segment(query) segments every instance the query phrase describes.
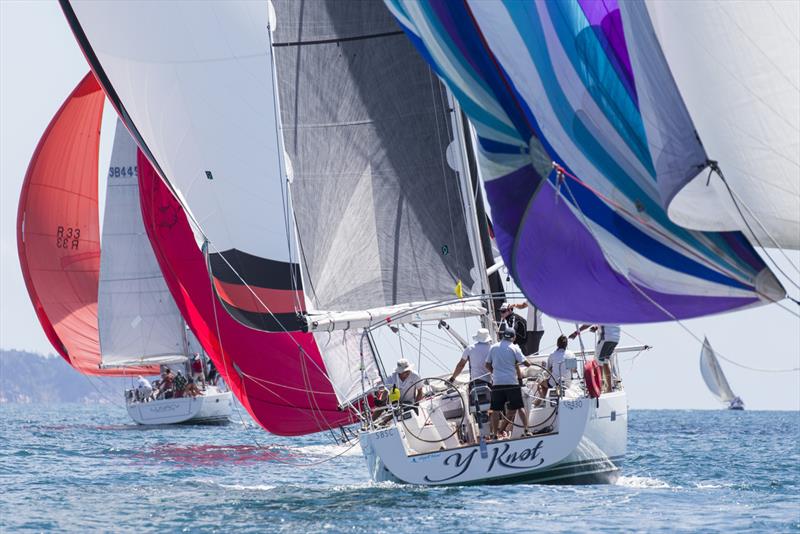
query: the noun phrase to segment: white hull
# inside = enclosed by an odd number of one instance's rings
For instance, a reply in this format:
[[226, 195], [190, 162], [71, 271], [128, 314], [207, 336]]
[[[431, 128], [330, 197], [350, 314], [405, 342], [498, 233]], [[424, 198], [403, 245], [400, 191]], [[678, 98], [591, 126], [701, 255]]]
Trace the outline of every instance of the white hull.
[[541, 483], [611, 483], [618, 477], [627, 444], [627, 402], [624, 390], [602, 395], [599, 400], [584, 398], [560, 401], [556, 431], [529, 437], [504, 440], [487, 444], [483, 455], [479, 444], [445, 450], [416, 454], [407, 447], [409, 436], [401, 424], [384, 429], [361, 432], [360, 441], [371, 477], [375, 480], [427, 485], [458, 484], [496, 484], [522, 482]]
[[210, 386], [205, 394], [194, 398], [188, 397], [158, 400], [146, 402], [128, 402], [126, 406], [129, 415], [138, 425], [165, 425], [185, 423], [192, 424], [223, 424], [227, 423], [232, 412], [232, 395], [230, 391], [222, 392]]

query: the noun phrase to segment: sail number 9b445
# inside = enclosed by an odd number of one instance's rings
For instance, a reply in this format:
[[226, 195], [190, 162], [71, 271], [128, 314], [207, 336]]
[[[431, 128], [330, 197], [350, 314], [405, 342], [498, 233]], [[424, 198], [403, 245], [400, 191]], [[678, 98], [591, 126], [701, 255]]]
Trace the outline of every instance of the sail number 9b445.
[[132, 177], [138, 175], [138, 166], [120, 167], [114, 166], [109, 168], [109, 178], [119, 177], [123, 177], [127, 176]]

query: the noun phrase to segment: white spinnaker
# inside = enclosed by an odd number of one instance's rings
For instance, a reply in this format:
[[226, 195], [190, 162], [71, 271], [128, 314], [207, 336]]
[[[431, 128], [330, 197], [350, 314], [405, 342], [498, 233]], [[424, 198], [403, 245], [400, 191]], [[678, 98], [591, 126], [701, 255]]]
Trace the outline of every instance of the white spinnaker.
[[[742, 203], [752, 210], [754, 217], [742, 206], [747, 221], [763, 246], [774, 246], [768, 232], [782, 248], [800, 249], [800, 2], [709, 1], [681, 1], [647, 0], [647, 8], [662, 49], [709, 158], [718, 161], [727, 181]], [[669, 214], [673, 221], [689, 228], [707, 230], [741, 230], [751, 237], [722, 182], [715, 175], [707, 188], [707, 169], [681, 190], [669, 206]]]
[[137, 146], [123, 124], [118, 120], [107, 180], [108, 184], [102, 238], [98, 315], [101, 353], [103, 366], [122, 366], [138, 364], [144, 361], [152, 363], [166, 363], [185, 359], [184, 322], [164, 280], [144, 228], [140, 206], [137, 167]]
[[702, 376], [711, 393], [722, 402], [730, 402], [735, 396], [730, 387], [724, 375], [712, 348], [708, 340], [704, 339], [700, 360], [700, 367]]
[[211, 1], [189, 2], [90, 1], [69, 2], [86, 40], [81, 43], [88, 55], [93, 55], [139, 134], [189, 215], [202, 226], [214, 253], [234, 249], [262, 258], [285, 262], [293, 258], [293, 242], [283, 166], [280, 156], [268, 28], [270, 19], [268, 2]]

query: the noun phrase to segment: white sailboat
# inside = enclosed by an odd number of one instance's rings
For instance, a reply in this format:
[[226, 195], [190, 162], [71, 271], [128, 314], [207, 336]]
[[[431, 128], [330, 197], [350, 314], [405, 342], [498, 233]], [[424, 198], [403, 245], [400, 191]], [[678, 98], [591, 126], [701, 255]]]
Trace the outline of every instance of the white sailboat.
[[[137, 146], [121, 121], [117, 122], [109, 170], [103, 226], [98, 308], [98, 316], [101, 368], [122, 369], [155, 364], [181, 374], [188, 381], [191, 376], [191, 359], [194, 354], [200, 354], [202, 349], [183, 319], [165, 283], [143, 225], [138, 183]], [[126, 411], [136, 423], [146, 425], [186, 423], [227, 423], [232, 410], [232, 394], [202, 380], [197, 386], [201, 394], [193, 397], [174, 392], [146, 398], [135, 388], [125, 391]]]
[[[496, 272], [477, 177], [476, 153], [493, 213], [495, 236], [505, 264], [527, 298], [552, 316], [583, 322], [648, 322], [681, 319], [766, 303], [783, 297], [783, 289], [743, 236], [732, 231], [724, 236], [682, 229], [666, 218], [667, 198], [708, 160], [674, 87], [662, 83], [669, 73], [657, 48], [636, 42], [644, 72], [636, 83], [644, 101], [650, 89], [676, 107], [673, 114], [631, 100], [632, 80], [621, 79], [595, 33], [609, 28], [573, 26], [597, 53], [578, 55], [579, 69], [564, 59], [553, 74], [548, 54], [573, 54], [572, 43], [550, 27], [577, 13], [541, 13], [549, 34], [509, 44], [505, 40], [540, 31], [532, 16], [514, 17], [509, 9], [546, 9], [538, 4], [469, 2], [438, 11], [420, 2], [386, 2], [412, 40], [408, 41], [381, 4], [333, 2], [209, 3], [191, 12], [179, 4], [140, 4], [137, 9], [93, 2], [61, 2], [88, 60], [153, 166], [173, 190], [192, 223], [219, 298], [231, 316], [251, 328], [274, 333], [281, 343], [311, 331], [322, 360], [315, 360], [298, 340], [293, 358], [326, 374], [340, 406], [360, 421], [359, 439], [372, 478], [422, 484], [611, 481], [618, 475], [627, 443], [627, 402], [621, 380], [600, 395], [587, 350], [577, 355], [567, 381], [547, 391], [544, 406], [529, 405], [528, 436], [518, 420], [510, 438], [487, 443], [482, 435], [483, 403], [468, 398], [466, 384], [447, 382], [432, 364], [460, 352], [459, 341], [443, 345], [438, 327], [496, 328], [493, 307], [506, 296], [487, 273]], [[377, 415], [370, 407], [387, 374], [391, 343], [425, 369], [424, 398], [417, 406], [391, 405]], [[409, 43], [419, 47], [456, 98], [451, 97]], [[280, 417], [307, 417], [309, 412], [284, 404]], [[260, 385], [269, 391], [289, 385], [272, 375]], [[331, 428], [319, 417], [313, 430], [289, 430], [293, 435]], [[313, 399], [315, 392], [308, 382], [291, 388]], [[536, 375], [525, 382], [529, 404], [534, 397]], [[462, 104], [476, 130], [472, 135], [455, 101]], [[438, 39], [437, 32], [462, 31], [456, 39]], [[232, 367], [255, 385], [260, 377], [239, 371], [235, 360]], [[183, 24], [146, 25], [157, 17]], [[182, 131], [165, 136], [162, 123]], [[598, 61], [608, 76], [594, 78]], [[147, 87], [127, 81], [147, 77]], [[135, 38], [147, 26], [148, 40]], [[242, 210], [220, 209], [224, 201]], [[619, 25], [616, 9], [607, 19]], [[448, 24], [428, 24], [439, 16]], [[647, 40], [652, 31], [633, 34]]]
[[744, 410], [745, 405], [742, 399], [733, 392], [722, 370], [718, 360], [707, 338], [704, 341], [700, 357], [700, 368], [703, 379], [711, 393], [721, 402], [727, 405], [727, 408], [731, 410]]

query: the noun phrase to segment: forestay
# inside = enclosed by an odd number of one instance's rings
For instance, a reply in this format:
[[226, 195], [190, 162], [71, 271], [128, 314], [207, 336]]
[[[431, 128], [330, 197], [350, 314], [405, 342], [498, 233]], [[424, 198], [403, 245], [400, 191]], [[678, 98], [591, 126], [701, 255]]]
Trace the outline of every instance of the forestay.
[[735, 397], [720, 366], [708, 339], [704, 339], [700, 359], [700, 368], [702, 376], [711, 393], [721, 401], [727, 403], [734, 399]]
[[102, 240], [103, 252], [101, 256], [98, 315], [102, 365], [121, 367], [143, 362], [154, 363], [172, 363], [186, 360], [188, 347], [184, 323], [165, 283], [143, 225], [139, 196], [137, 146], [123, 124], [118, 120], [107, 180], [107, 188]]
[[172, 189], [189, 216], [199, 247], [207, 245], [209, 266], [217, 296], [236, 319], [251, 327], [266, 330], [299, 329], [304, 303], [282, 158], [283, 153], [276, 120], [276, 106], [269, 33], [270, 15], [269, 2], [224, 1], [188, 2], [109, 2], [61, 0], [61, 5], [76, 37], [100, 83], [145, 154]]
[[749, 237], [751, 228], [762, 245], [800, 249], [800, 2], [723, 2], [701, 1], [688, 2], [648, 0], [646, 9], [673, 76], [710, 158], [718, 161], [724, 176], [737, 198], [741, 215], [733, 203], [730, 194], [719, 177], [703, 172], [681, 190], [669, 205], [669, 216], [677, 223], [690, 228], [709, 230], [742, 230]]
[[[482, 170], [500, 250], [517, 283], [531, 300], [552, 317], [591, 322], [638, 323], [699, 316], [780, 300], [786, 293], [742, 234], [689, 231], [671, 222], [666, 213], [667, 205], [676, 192], [709, 163], [646, 18], [624, 17], [614, 1], [518, 2], [467, 1], [463, 3], [386, 0], [390, 8], [419, 50], [457, 97], [477, 130]], [[624, 4], [635, 12], [636, 2]]]

